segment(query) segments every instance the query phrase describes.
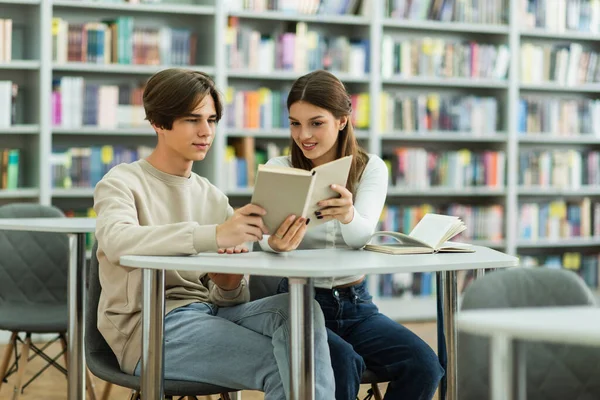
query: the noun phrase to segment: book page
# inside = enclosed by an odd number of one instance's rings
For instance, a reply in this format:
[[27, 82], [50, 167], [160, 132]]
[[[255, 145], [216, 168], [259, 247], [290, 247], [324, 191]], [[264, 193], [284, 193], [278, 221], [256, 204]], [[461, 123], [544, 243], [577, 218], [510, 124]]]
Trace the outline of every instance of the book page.
[[466, 243], [462, 243], [447, 241], [440, 246], [438, 250], [440, 252], [475, 252], [475, 250], [471, 244]]
[[388, 243], [372, 244], [378, 246], [392, 246], [396, 247], [401, 246], [424, 247], [430, 248], [432, 247], [418, 239], [405, 234], [399, 232], [387, 231], [378, 231], [373, 234], [369, 243], [370, 244], [373, 239], [377, 237], [390, 237], [396, 240], [396, 242]]
[[320, 201], [335, 197], [339, 197], [339, 193], [335, 192], [330, 186], [334, 184], [345, 187], [347, 182], [352, 160], [352, 156], [347, 156], [333, 161], [314, 168], [315, 176], [315, 183], [310, 196], [306, 216], [312, 219], [309, 228], [322, 224], [325, 221], [314, 218], [314, 212], [321, 208], [316, 205]]
[[278, 165], [270, 165], [262, 164], [258, 167], [262, 171], [267, 171], [284, 174], [291, 175], [311, 176], [312, 172], [306, 170], [284, 166]]
[[418, 223], [409, 234], [409, 236], [418, 239], [436, 250], [445, 242], [457, 234], [464, 230], [464, 226], [458, 217], [429, 213], [427, 213]]

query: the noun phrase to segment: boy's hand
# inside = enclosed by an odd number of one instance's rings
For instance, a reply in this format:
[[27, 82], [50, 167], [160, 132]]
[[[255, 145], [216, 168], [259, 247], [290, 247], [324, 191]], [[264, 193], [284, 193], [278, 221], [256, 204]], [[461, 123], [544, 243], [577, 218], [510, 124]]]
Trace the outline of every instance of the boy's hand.
[[209, 278], [220, 288], [227, 291], [236, 289], [239, 285], [244, 276], [243, 274], [235, 274], [213, 273], [208, 273]]
[[261, 217], [267, 213], [264, 209], [256, 205], [249, 204], [237, 210], [236, 210], [230, 219], [216, 227], [216, 233], [217, 247], [221, 249], [233, 248], [247, 242], [254, 242], [262, 239], [263, 234], [269, 233]]
[[314, 213], [318, 219], [323, 219], [327, 221], [335, 219], [339, 221], [343, 224], [348, 224], [353, 220], [354, 214], [353, 198], [352, 193], [345, 188], [339, 185], [331, 185], [332, 189], [340, 194], [341, 198], [333, 198], [321, 201], [317, 205], [322, 208]]
[[290, 215], [284, 221], [273, 235], [270, 236], [268, 242], [270, 247], [277, 252], [284, 252], [294, 250], [299, 246], [306, 232], [308, 224], [310, 220], [302, 217], [298, 218], [294, 215]]
[[250, 250], [244, 245], [239, 245], [241, 246], [237, 246], [224, 249], [218, 249], [218, 254], [231, 254], [246, 253]]

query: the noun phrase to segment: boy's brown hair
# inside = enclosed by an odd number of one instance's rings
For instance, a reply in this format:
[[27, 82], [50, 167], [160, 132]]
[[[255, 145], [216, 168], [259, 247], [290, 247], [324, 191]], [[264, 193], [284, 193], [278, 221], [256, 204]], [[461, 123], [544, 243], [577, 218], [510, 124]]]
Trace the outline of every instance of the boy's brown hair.
[[171, 68], [156, 73], [148, 80], [143, 93], [143, 103], [147, 120], [160, 128], [170, 130], [175, 120], [193, 112], [193, 111], [206, 95], [210, 95], [214, 99], [217, 121], [221, 120], [223, 108], [219, 93], [211, 77], [203, 72], [177, 68]]

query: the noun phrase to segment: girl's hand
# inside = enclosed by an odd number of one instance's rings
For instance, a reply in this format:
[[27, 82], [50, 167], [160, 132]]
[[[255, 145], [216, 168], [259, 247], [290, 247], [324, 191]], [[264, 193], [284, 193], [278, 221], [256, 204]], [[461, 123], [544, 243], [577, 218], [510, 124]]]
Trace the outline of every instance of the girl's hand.
[[323, 219], [327, 221], [335, 219], [339, 221], [343, 224], [348, 224], [353, 220], [354, 214], [353, 198], [352, 193], [345, 188], [339, 185], [331, 185], [332, 189], [340, 194], [341, 198], [333, 198], [321, 201], [317, 205], [322, 208], [314, 213], [318, 219]]
[[218, 254], [231, 254], [246, 253], [248, 252], [248, 248], [244, 245], [241, 245], [237, 246], [224, 249], [218, 249]]
[[294, 250], [299, 246], [305, 234], [310, 219], [302, 218], [303, 217], [297, 218], [294, 214], [287, 217], [274, 234], [269, 237], [268, 242], [269, 246], [274, 250], [278, 252], [284, 252]]

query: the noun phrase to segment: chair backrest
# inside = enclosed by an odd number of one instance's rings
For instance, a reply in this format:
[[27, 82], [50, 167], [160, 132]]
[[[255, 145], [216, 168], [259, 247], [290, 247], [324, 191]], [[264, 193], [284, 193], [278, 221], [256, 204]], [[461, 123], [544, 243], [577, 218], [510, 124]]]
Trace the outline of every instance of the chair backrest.
[[[69, 240], [67, 234], [57, 233], [14, 231], [0, 231], [0, 302], [39, 303], [62, 303], [66, 305], [69, 258]], [[63, 213], [55, 207], [31, 203], [14, 203], [0, 206], [0, 218], [35, 218], [64, 217]]]
[[97, 327], [97, 323], [98, 307], [101, 290], [99, 278], [99, 264], [97, 256], [98, 243], [95, 241], [92, 249], [87, 278], [88, 282], [86, 304], [85, 329], [85, 345], [86, 357], [90, 360], [89, 354], [93, 352], [103, 352], [114, 355], [112, 351]]
[[[280, 281], [284, 278], [280, 277], [263, 276], [255, 275], [251, 275], [248, 282], [251, 301], [257, 300], [277, 294], [277, 291]], [[252, 252], [262, 251], [260, 245], [256, 242], [254, 242]]]
[[277, 291], [279, 284], [283, 278], [281, 277], [263, 276], [255, 275], [251, 275], [248, 282], [249, 286], [250, 296], [250, 300], [252, 301], [260, 299], [277, 294]]
[[[545, 268], [514, 268], [508, 270], [493, 272], [473, 282], [465, 292], [461, 306], [461, 310], [472, 309], [536, 307], [557, 306], [595, 305], [594, 297], [581, 278], [571, 271]], [[600, 349], [596, 349], [574, 346], [529, 342], [524, 345], [527, 368], [527, 400], [596, 399], [600, 398], [600, 384], [595, 377], [600, 370]], [[463, 333], [458, 334], [458, 388], [461, 400], [484, 400], [489, 398], [489, 338]]]

